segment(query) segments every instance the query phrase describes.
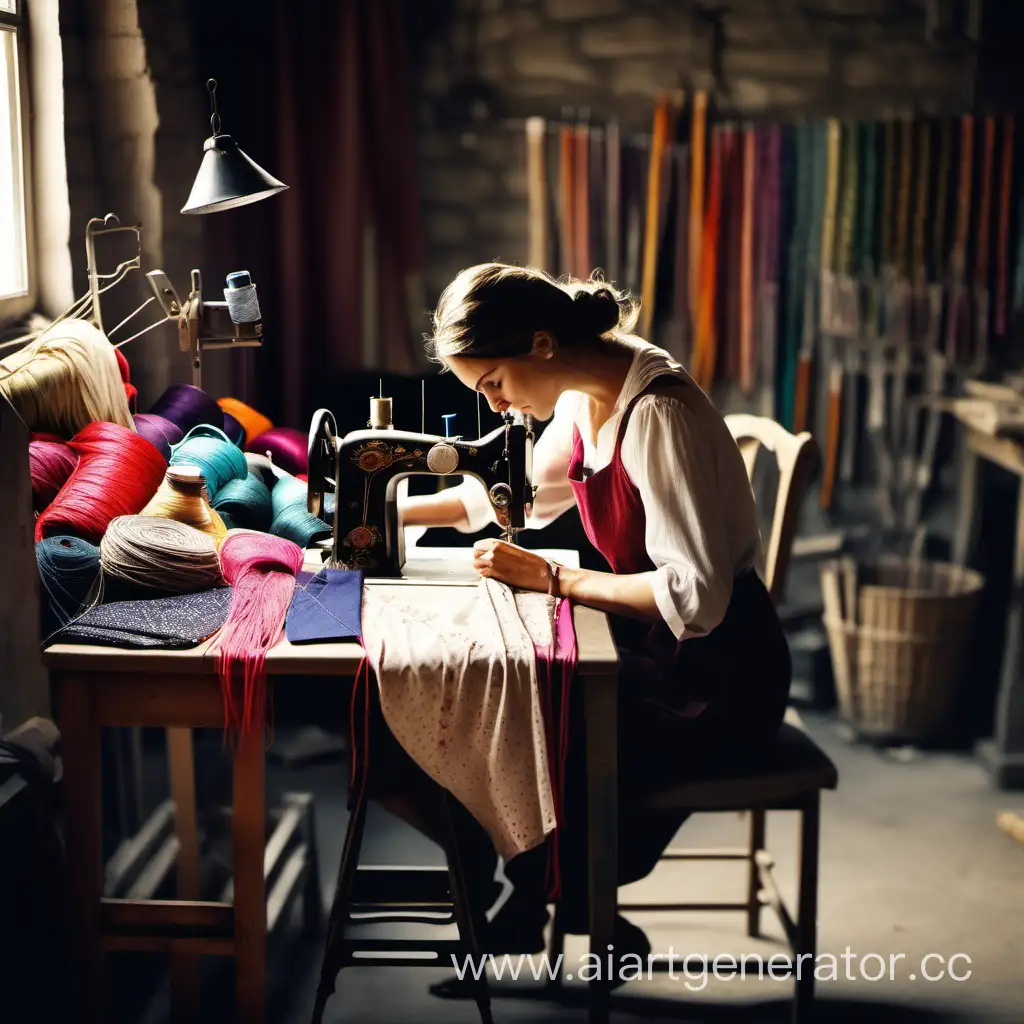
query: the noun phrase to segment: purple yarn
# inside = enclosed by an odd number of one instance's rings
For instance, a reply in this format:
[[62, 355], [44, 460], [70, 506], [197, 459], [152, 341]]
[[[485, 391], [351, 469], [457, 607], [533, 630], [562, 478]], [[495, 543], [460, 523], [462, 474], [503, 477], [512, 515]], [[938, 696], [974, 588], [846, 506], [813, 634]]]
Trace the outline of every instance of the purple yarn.
[[176, 384], [169, 387], [150, 409], [150, 413], [161, 416], [175, 424], [185, 435], [198, 424], [209, 424], [220, 428], [223, 424], [223, 413], [216, 401], [206, 393], [200, 389], [188, 384]]
[[226, 411], [223, 414], [223, 430], [230, 440], [240, 448], [244, 450], [246, 434], [243, 426], [236, 418]]
[[153, 444], [161, 453], [168, 462], [171, 456], [171, 446], [181, 441], [184, 435], [177, 425], [164, 417], [156, 414], [137, 414], [134, 419], [138, 433]]

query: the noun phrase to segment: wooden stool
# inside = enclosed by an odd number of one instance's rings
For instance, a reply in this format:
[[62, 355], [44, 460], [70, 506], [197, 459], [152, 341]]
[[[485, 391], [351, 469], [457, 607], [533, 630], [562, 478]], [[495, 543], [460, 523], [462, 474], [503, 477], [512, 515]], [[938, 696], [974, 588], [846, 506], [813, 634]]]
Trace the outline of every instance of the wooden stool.
[[[453, 816], [454, 797], [437, 787], [445, 824], [447, 868], [360, 866], [359, 862], [368, 799], [364, 792], [352, 810], [346, 834], [328, 926], [328, 934], [311, 1024], [320, 1024], [328, 999], [334, 990], [338, 973], [344, 967], [359, 964], [377, 966], [439, 966], [444, 956], [470, 957], [477, 964], [481, 955], [480, 941], [485, 923], [483, 915], [471, 902], [466, 885]], [[395, 939], [350, 937], [347, 933], [351, 924], [365, 925], [379, 923], [457, 924], [458, 939]], [[486, 974], [470, 980], [483, 1024], [493, 1024]], [[434, 953], [432, 958], [408, 956], [424, 952]], [[374, 953], [372, 959], [359, 959], [359, 953]]]

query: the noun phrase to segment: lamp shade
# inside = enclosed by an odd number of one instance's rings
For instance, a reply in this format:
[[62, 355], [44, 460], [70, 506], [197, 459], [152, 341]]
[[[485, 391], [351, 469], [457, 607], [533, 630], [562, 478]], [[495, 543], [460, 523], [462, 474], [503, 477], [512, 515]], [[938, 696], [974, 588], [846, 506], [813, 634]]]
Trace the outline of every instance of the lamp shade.
[[288, 187], [265, 171], [240, 149], [231, 136], [216, 133], [205, 141], [203, 159], [188, 199], [181, 212], [185, 214], [203, 214], [221, 211], [255, 202], [283, 190]]

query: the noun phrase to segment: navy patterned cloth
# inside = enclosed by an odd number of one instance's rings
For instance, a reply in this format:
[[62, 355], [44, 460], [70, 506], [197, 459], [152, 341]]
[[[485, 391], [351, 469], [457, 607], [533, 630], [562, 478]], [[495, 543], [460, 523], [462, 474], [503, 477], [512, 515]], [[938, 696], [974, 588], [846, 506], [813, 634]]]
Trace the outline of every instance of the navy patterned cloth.
[[233, 587], [221, 587], [205, 591], [141, 600], [112, 602], [94, 607], [52, 635], [46, 643], [72, 643], [131, 648], [185, 649], [196, 646], [216, 633], [226, 621], [233, 593]]

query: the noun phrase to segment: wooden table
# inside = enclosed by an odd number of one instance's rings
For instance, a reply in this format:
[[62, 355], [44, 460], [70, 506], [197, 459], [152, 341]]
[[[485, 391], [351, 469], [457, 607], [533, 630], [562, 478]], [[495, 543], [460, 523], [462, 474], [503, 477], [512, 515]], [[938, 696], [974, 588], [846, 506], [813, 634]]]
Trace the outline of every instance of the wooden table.
[[1019, 481], [1013, 560], [1013, 570], [1006, 630], [1006, 640], [995, 712], [994, 734], [991, 740], [979, 744], [978, 755], [1000, 788], [1024, 788], [1024, 626], [1024, 444], [1014, 439], [990, 436], [964, 423], [963, 430], [956, 527], [952, 554], [954, 563], [967, 565], [974, 549], [979, 517], [975, 514], [978, 488], [978, 461], [982, 458], [1016, 475]]
[[[112, 949], [158, 950], [170, 954], [172, 989], [196, 984], [190, 969], [199, 953], [235, 956], [237, 1019], [249, 1024], [265, 1021], [267, 912], [264, 880], [265, 808], [264, 746], [262, 740], [242, 741], [233, 754], [232, 850], [234, 882], [234, 904], [198, 900], [198, 841], [195, 833], [194, 782], [191, 770], [191, 728], [224, 728], [222, 697], [209, 643], [188, 651], [136, 651], [74, 645], [55, 645], [45, 652], [63, 745], [68, 864], [74, 938], [83, 989], [83, 1021], [101, 1021], [103, 954]], [[172, 762], [172, 789], [181, 844], [178, 869], [179, 888], [189, 895], [174, 901], [133, 901], [104, 898], [101, 840], [100, 729], [105, 726], [154, 726], [168, 729]], [[590, 922], [591, 951], [603, 954], [612, 938], [616, 901], [617, 849], [617, 653], [605, 614], [578, 607], [575, 612], [578, 653], [577, 684], [583, 692], [588, 777]], [[356, 643], [292, 646], [284, 640], [268, 653], [265, 666], [272, 686], [275, 675], [354, 677], [364, 653]], [[605, 1021], [608, 1014], [606, 985], [591, 983], [591, 1021]], [[440, 601], [447, 586], [437, 586]]]

